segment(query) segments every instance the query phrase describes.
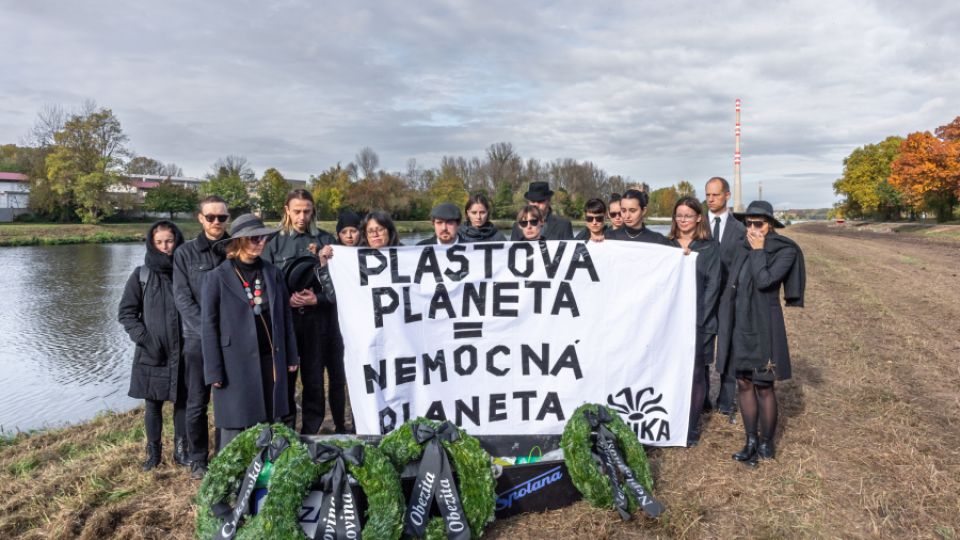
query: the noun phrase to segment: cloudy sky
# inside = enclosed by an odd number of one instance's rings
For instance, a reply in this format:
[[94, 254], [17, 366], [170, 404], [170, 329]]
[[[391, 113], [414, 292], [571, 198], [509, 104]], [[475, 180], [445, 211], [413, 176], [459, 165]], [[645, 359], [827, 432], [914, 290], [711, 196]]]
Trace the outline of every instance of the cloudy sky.
[[114, 110], [137, 153], [180, 165], [188, 176], [204, 175], [218, 156], [244, 154], [258, 172], [275, 166], [287, 177], [304, 179], [336, 163], [351, 161], [361, 146], [373, 147], [387, 170], [402, 170], [409, 157], [430, 168], [444, 155], [481, 156], [489, 144], [508, 140], [524, 158], [592, 160], [607, 171], [661, 187], [685, 178], [699, 187], [711, 175], [733, 176], [734, 99], [742, 98], [744, 201], [754, 198], [761, 180], [765, 197], [780, 207], [826, 207], [835, 201], [830, 183], [841, 174], [843, 158], [857, 146], [945, 124], [960, 114], [960, 2], [825, 2], [541, 2], [495, 1], [453, 2], [167, 1], [163, 2], [0, 0], [0, 143], [21, 141], [44, 105], [76, 106], [87, 98]]

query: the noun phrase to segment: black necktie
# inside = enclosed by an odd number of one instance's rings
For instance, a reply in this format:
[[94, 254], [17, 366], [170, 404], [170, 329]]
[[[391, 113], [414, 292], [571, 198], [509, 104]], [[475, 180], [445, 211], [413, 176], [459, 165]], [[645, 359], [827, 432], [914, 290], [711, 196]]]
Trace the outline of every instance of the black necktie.
[[714, 221], [713, 236], [716, 241], [720, 243], [720, 226], [721, 218], [715, 216]]

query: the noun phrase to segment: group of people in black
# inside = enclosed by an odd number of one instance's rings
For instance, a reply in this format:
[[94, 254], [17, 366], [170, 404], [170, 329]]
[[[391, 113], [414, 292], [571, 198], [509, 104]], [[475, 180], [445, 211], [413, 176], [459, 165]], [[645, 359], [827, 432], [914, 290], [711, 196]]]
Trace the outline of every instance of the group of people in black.
[[[296, 427], [297, 411], [295, 392], [298, 375], [302, 386], [300, 431], [306, 435], [319, 433], [329, 404], [336, 434], [348, 432], [342, 343], [336, 309], [336, 297], [325, 267], [333, 256], [333, 245], [379, 247], [402, 245], [390, 214], [375, 210], [362, 217], [351, 211], [340, 212], [335, 235], [316, 229], [313, 198], [308, 190], [296, 189], [287, 194], [280, 230], [267, 227], [257, 215], [242, 214], [227, 227], [229, 212], [224, 200], [214, 195], [200, 201], [198, 217], [203, 231], [186, 243], [174, 222], [159, 220], [148, 229], [146, 260], [128, 278], [119, 309], [119, 319], [136, 345], [129, 395], [144, 400], [147, 447], [144, 471], [156, 467], [161, 461], [162, 404], [174, 402], [174, 462], [191, 468], [193, 478], [203, 478], [209, 454], [207, 407], [212, 397], [218, 450], [251, 425], [277, 419]], [[775, 456], [774, 441], [778, 417], [774, 381], [791, 378], [790, 358], [781, 303], [781, 290], [787, 306], [803, 306], [805, 275], [802, 252], [796, 243], [775, 231], [783, 226], [767, 201], [753, 201], [742, 214], [729, 211], [730, 188], [726, 180], [715, 176], [706, 183], [706, 208], [694, 197], [681, 197], [675, 204], [669, 233], [664, 236], [643, 225], [649, 196], [633, 188], [608, 200], [592, 199], [585, 204], [585, 229], [574, 237], [570, 221], [551, 211], [552, 192], [546, 182], [531, 182], [510, 234], [510, 241], [566, 240], [648, 242], [697, 253], [696, 359], [692, 382], [688, 447], [699, 443], [702, 413], [713, 409], [734, 421], [738, 403], [747, 443], [731, 457], [750, 466]], [[442, 202], [430, 212], [435, 235], [418, 243], [424, 245], [508, 240], [490, 221], [490, 201], [482, 194], [473, 194], [464, 206], [465, 222], [457, 205]], [[712, 364], [720, 385], [715, 405], [709, 397]]]

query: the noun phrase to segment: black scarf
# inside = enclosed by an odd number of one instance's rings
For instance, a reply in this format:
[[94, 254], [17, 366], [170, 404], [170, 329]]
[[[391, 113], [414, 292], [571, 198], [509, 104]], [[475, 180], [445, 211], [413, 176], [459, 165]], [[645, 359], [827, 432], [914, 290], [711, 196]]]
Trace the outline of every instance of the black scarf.
[[478, 228], [468, 224], [461, 226], [459, 232], [467, 239], [472, 242], [486, 241], [494, 237], [499, 230], [490, 222], [488, 221]]
[[173, 268], [173, 257], [157, 250], [153, 243], [155, 232], [161, 226], [172, 231], [174, 235], [175, 249], [183, 244], [183, 237], [178, 227], [173, 223], [167, 220], [161, 220], [152, 224], [148, 232], [146, 241], [147, 249], [144, 260], [144, 264], [152, 271], [171, 276]]

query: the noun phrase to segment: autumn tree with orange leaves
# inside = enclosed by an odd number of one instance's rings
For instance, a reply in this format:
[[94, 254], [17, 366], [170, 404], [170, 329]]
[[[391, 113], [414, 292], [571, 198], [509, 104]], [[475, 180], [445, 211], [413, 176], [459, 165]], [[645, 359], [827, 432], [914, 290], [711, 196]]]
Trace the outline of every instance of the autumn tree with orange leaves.
[[905, 199], [919, 209], [935, 211], [938, 221], [946, 221], [952, 218], [960, 196], [960, 116], [950, 123], [936, 129], [936, 136], [928, 131], [911, 133], [901, 145], [899, 157], [894, 161], [891, 167], [890, 184], [903, 194]]

